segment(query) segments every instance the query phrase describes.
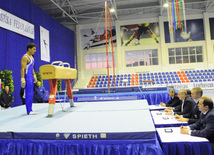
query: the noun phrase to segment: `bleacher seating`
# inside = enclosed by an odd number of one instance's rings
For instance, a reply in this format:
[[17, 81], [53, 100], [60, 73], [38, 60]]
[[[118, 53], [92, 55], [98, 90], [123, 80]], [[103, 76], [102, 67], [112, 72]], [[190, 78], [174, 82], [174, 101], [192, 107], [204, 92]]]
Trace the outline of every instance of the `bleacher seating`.
[[[121, 74], [115, 75], [115, 79], [112, 74], [109, 77], [109, 83], [110, 87], [118, 86], [117, 87], [124, 86], [128, 86], [147, 85], [151, 85], [151, 83], [146, 83], [148, 82], [143, 83], [142, 81], [153, 81], [156, 85], [161, 84], [167, 84], [165, 85], [171, 84], [182, 83], [201, 82], [205, 82], [214, 81], [214, 69], [208, 69], [203, 70], [196, 70], [184, 71], [164, 72], [149, 73], [129, 74]], [[88, 87], [88, 88], [92, 88], [96, 87], [97, 88], [108, 87], [108, 76], [106, 75], [98, 76], [92, 76], [89, 82]], [[123, 82], [126, 78], [127, 82]]]

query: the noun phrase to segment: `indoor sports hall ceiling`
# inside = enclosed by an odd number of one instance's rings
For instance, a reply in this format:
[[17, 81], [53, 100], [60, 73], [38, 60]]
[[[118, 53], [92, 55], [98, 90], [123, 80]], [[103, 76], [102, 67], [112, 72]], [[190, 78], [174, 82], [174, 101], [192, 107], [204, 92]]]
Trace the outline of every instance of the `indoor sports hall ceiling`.
[[[30, 0], [33, 2], [49, 14], [54, 18], [67, 27], [71, 28], [75, 28], [75, 25], [80, 24], [92, 23], [96, 23], [103, 22], [105, 13], [104, 11], [105, 5], [105, 0]], [[162, 16], [167, 16], [167, 9], [162, 5], [168, 0], [107, 0], [109, 7], [110, 8], [114, 7], [116, 11], [111, 15], [112, 20], [127, 20], [141, 18], [150, 18]], [[199, 14], [205, 12], [214, 12], [214, 0], [185, 0], [186, 14]]]

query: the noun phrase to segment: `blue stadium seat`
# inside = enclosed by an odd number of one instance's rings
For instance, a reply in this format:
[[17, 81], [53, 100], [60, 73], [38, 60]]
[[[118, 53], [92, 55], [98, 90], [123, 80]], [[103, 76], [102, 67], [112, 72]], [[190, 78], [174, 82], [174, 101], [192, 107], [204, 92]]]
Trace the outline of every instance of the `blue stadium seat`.
[[198, 80], [194, 80], [194, 82], [198, 82]]
[[170, 81], [168, 82], [171, 84], [174, 82]]
[[189, 73], [187, 72], [189, 71], [185, 71], [185, 74]]
[[157, 74], [155, 77], [156, 78], [158, 78]]
[[194, 71], [193, 69], [192, 73], [196, 73], [195, 69]]
[[177, 72], [173, 72], [173, 74], [177, 74]]
[[212, 78], [214, 77], [210, 75], [209, 74], [209, 78], [213, 79]]
[[204, 76], [205, 80], [206, 79], [210, 78], [208, 76]]
[[175, 77], [172, 73], [171, 76], [171, 77]]
[[164, 84], [164, 82], [161, 82], [161, 84]]
[[155, 76], [159, 74], [155, 73], [154, 73]]
[[140, 81], [139, 85], [143, 85], [142, 81], [141, 83]]
[[153, 79], [152, 77], [151, 81], [155, 81], [154, 77]]
[[207, 80], [208, 79], [203, 79], [203, 82], [206, 82]]
[[173, 74], [173, 72], [169, 72], [169, 74]]
[[143, 73], [143, 76], [146, 76], [146, 73]]
[[170, 74], [168, 73], [170, 72], [165, 72], [166, 75]]
[[199, 82], [202, 82], [202, 79], [199, 79]]
[[123, 77], [121, 77], [120, 80], [123, 80]]
[[187, 73], [186, 72], [186, 76], [191, 76], [191, 74]]
[[160, 81], [158, 80], [160, 79], [155, 79], [156, 82]]
[[123, 83], [123, 81], [119, 81], [119, 83]]
[[115, 86], [119, 86], [119, 84], [117, 82]]
[[200, 70], [201, 73], [205, 72], [203, 71], [205, 70]]
[[192, 71], [189, 71], [189, 73], [192, 73]]
[[120, 82], [119, 86], [123, 86], [122, 82], [121, 84]]
[[121, 75], [117, 75], [115, 76], [119, 78], [120, 76]]
[[131, 77], [131, 74], [128, 74], [128, 77]]
[[154, 73], [150, 73], [150, 75], [154, 75]]
[[190, 80], [190, 82], [194, 82], [194, 80]]
[[131, 86], [130, 82], [129, 84], [128, 82], [127, 86]]
[[205, 75], [204, 76], [208, 74], [204, 73], [201, 75]]
[[99, 85], [99, 87], [102, 87], [102, 85]]
[[124, 74], [124, 77], [127, 77], [127, 74]]
[[191, 78], [193, 77], [188, 77], [189, 80], [193, 79]]
[[98, 85], [95, 86], [96, 88], [100, 86]]
[[204, 72], [208, 72], [209, 71], [205, 69]]
[[168, 84], [168, 81], [163, 82], [166, 84]]
[[161, 75], [160, 71], [158, 74], [159, 75]]
[[144, 78], [141, 76], [138, 78], [141, 80]]
[[162, 75], [165, 75], [165, 72], [162, 72]]
[[168, 81], [167, 78], [164, 78], [164, 81]]
[[169, 78], [168, 77], [168, 81], [171, 81], [173, 79]]
[[107, 80], [106, 82], [105, 80], [104, 85], [108, 84]]
[[207, 75], [211, 75], [211, 73], [207, 73]]
[[100, 78], [102, 78], [102, 76], [97, 77]]
[[197, 78], [194, 76], [191, 78], [194, 80]]
[[163, 75], [163, 78], [166, 78], [166, 75]]
[[177, 81], [173, 81], [173, 83], [177, 83]]
[[99, 78], [97, 81], [101, 81]]
[[175, 78], [172, 78], [172, 81], [175, 81]]
[[177, 81], [177, 83], [181, 83], [181, 81]]
[[195, 74], [191, 73], [191, 76], [195, 76]]
[[195, 72], [194, 76], [198, 76], [200, 74], [196, 73]]
[[177, 78], [175, 79], [178, 81], [181, 79]]
[[96, 84], [98, 84], [99, 86], [100, 82], [98, 80]]
[[120, 77], [123, 77], [125, 75], [121, 74]]
[[200, 73], [197, 75], [201, 76], [204, 74]]
[[156, 82], [155, 84], [160, 84], [160, 82]]
[[164, 81], [162, 80], [164, 79], [159, 79], [160, 82]]
[[213, 71], [211, 74], [212, 75], [214, 75]]
[[100, 83], [102, 86], [103, 82], [103, 81], [101, 81]]
[[172, 76], [168, 75], [167, 74], [167, 78], [170, 78]]
[[202, 78], [198, 76], [195, 78], [200, 79]]
[[208, 79], [208, 81], [213, 81], [210, 79]]
[[159, 77], [159, 78], [163, 78], [160, 74]]
[[139, 76], [143, 76], [141, 72], [139, 75]]
[[199, 70], [195, 71], [198, 73], [201, 71]]

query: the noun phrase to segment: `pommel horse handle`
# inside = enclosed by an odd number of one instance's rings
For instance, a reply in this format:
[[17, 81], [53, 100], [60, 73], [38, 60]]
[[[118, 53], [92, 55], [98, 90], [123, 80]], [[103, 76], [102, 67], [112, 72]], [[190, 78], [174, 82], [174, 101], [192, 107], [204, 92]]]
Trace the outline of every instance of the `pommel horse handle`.
[[[64, 79], [65, 81], [66, 86], [67, 90], [67, 94], [69, 99], [70, 104], [70, 108], [74, 106], [72, 89], [71, 84], [71, 79], [76, 79], [77, 77], [77, 70], [72, 68], [70, 68], [70, 64], [66, 62], [67, 63], [63, 63], [62, 61], [55, 61], [50, 64], [52, 65], [44, 65], [40, 67], [41, 78], [44, 79], [48, 79], [49, 81], [50, 89], [49, 102], [48, 117], [52, 117], [52, 116], [54, 112], [54, 107], [56, 99], [57, 85], [58, 79]], [[58, 64], [58, 66], [56, 65], [53, 64]], [[64, 67], [65, 66], [67, 67]]]

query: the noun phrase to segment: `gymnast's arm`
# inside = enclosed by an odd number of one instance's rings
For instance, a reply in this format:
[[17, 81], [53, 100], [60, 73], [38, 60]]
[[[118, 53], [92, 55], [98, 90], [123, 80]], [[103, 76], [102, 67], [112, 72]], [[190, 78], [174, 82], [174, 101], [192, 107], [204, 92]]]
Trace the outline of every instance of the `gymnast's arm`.
[[25, 86], [25, 82], [26, 84], [24, 73], [28, 60], [28, 57], [27, 56], [23, 56], [21, 60], [21, 84], [24, 89]]

